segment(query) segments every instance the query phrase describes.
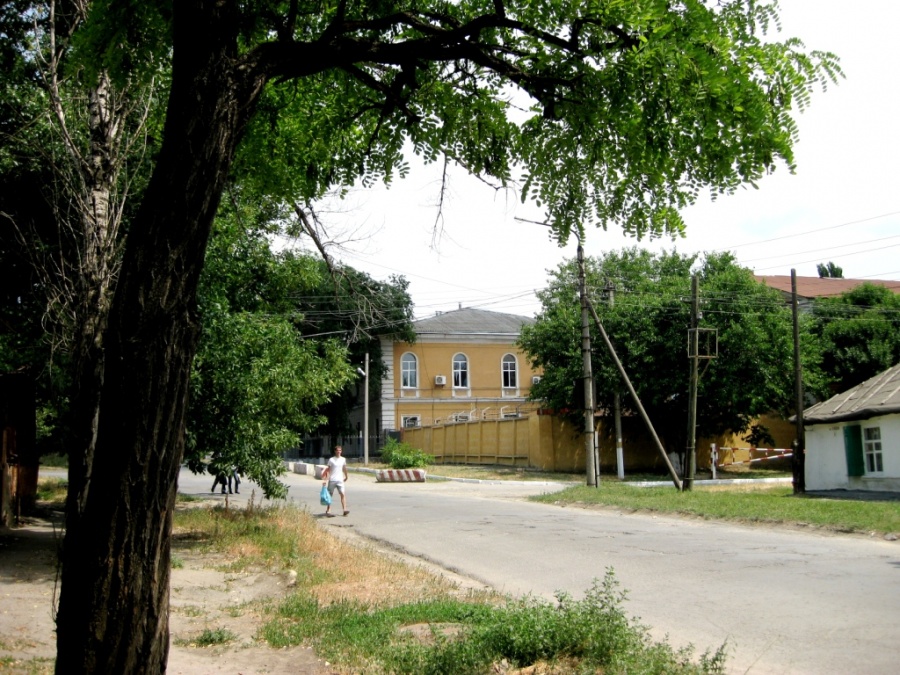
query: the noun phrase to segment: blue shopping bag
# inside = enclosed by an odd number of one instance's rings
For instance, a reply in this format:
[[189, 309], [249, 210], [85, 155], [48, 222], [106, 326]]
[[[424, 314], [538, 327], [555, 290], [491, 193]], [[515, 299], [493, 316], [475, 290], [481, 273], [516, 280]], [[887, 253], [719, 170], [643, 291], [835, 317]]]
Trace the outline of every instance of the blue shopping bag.
[[321, 489], [320, 496], [320, 502], [322, 506], [327, 506], [331, 505], [332, 501], [331, 497], [328, 491], [327, 486], [323, 484]]

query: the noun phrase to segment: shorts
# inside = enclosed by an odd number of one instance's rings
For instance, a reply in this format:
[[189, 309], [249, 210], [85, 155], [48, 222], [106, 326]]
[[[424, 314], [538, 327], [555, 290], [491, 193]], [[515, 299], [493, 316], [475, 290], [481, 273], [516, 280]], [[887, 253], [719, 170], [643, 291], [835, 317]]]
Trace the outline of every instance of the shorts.
[[341, 495], [345, 495], [344, 480], [339, 480], [337, 481], [329, 481], [327, 486], [329, 494], [333, 495], [335, 488]]

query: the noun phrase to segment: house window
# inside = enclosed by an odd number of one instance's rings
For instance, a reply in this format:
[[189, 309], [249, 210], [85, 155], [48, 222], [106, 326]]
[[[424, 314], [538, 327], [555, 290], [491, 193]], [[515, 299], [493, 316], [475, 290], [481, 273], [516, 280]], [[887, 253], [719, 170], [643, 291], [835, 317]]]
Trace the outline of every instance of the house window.
[[402, 416], [402, 424], [403, 428], [416, 428], [421, 426], [421, 421], [420, 416], [416, 415], [408, 415], [406, 416]]
[[453, 358], [453, 388], [469, 388], [468, 367], [468, 361], [466, 356], [462, 354], [456, 354]]
[[417, 359], [415, 355], [410, 353], [405, 353], [401, 358], [401, 388], [415, 388], [418, 386], [417, 367]]
[[864, 429], [864, 449], [866, 468], [867, 474], [883, 473], [883, 460], [880, 427], [869, 427]]
[[502, 388], [517, 388], [517, 364], [515, 356], [511, 354], [505, 354], [502, 360]]

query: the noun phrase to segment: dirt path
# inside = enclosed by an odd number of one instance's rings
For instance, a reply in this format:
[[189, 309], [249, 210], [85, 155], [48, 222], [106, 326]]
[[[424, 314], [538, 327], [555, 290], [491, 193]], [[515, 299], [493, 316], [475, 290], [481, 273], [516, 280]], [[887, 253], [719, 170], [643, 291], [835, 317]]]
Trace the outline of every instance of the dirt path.
[[[333, 672], [324, 661], [307, 648], [273, 649], [254, 638], [262, 619], [255, 607], [255, 602], [268, 598], [279, 598], [289, 592], [288, 579], [267, 572], [225, 573], [215, 568], [225, 561], [218, 556], [199, 553], [176, 543], [175, 550], [177, 565], [172, 571], [170, 627], [171, 639], [168, 673], [176, 675], [250, 675], [254, 674], [281, 675], [324, 675]], [[29, 519], [23, 526], [0, 532], [0, 673], [52, 673], [55, 656], [54, 611], [56, 599], [56, 554], [60, 530], [51, 519]], [[229, 631], [237, 637], [223, 646], [199, 647], [192, 642], [205, 631]]]

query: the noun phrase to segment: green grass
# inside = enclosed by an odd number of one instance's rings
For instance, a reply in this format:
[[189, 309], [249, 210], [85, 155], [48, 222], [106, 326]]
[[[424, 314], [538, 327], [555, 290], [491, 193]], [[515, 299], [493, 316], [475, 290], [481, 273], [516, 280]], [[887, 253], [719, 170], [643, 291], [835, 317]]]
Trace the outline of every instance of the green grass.
[[[541, 663], [555, 666], [557, 673], [710, 673], [723, 672], [725, 660], [724, 649], [695, 658], [690, 650], [675, 651], [665, 643], [652, 642], [644, 628], [627, 618], [622, 609], [625, 594], [620, 591], [611, 570], [601, 582], [596, 582], [581, 601], [562, 594], [552, 603], [532, 597], [511, 599], [500, 605], [446, 598], [387, 607], [371, 607], [347, 600], [323, 607], [316, 600], [298, 594], [287, 599], [279, 608], [276, 616], [261, 629], [259, 636], [276, 648], [307, 644], [356, 672], [435, 675], [460, 675], [499, 672], [500, 664], [519, 668]], [[407, 626], [424, 624], [433, 628], [424, 641], [403, 630]], [[450, 635], [441, 630], [450, 624], [456, 629]]]
[[613, 480], [603, 480], [599, 488], [580, 486], [568, 488], [560, 492], [533, 497], [534, 501], [572, 505], [601, 505], [630, 510], [637, 510], [743, 522], [786, 525], [810, 525], [836, 531], [886, 534], [900, 532], [900, 505], [896, 502], [831, 499], [807, 495], [794, 495], [790, 486], [775, 485], [729, 486], [695, 486], [691, 492], [679, 492], [672, 486], [641, 488]]
[[227, 644], [237, 639], [237, 635], [225, 628], [206, 628], [195, 638], [188, 640], [177, 640], [176, 644], [195, 647], [207, 647]]

